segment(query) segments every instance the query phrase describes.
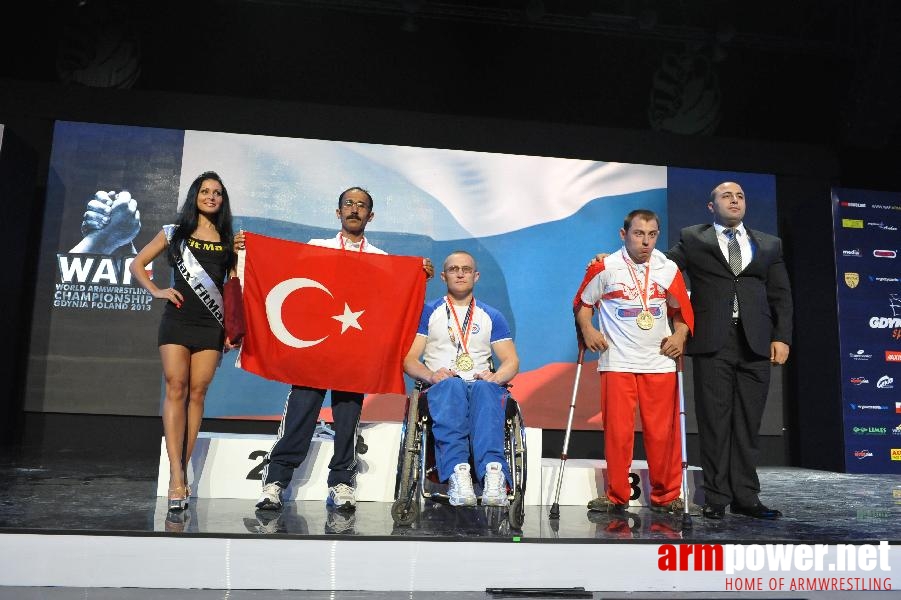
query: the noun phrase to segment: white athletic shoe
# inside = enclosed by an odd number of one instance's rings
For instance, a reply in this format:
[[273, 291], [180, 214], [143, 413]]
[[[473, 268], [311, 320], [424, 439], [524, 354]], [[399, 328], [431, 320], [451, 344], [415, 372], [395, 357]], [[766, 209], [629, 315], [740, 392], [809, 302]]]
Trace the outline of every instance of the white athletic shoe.
[[281, 497], [282, 487], [276, 482], [264, 485], [260, 498], [256, 504], [256, 508], [262, 510], [280, 510], [283, 506]]
[[486, 465], [486, 471], [483, 483], [483, 492], [480, 503], [484, 506], [508, 506], [508, 500], [505, 477], [502, 470], [502, 465], [498, 462], [491, 462]]
[[449, 502], [452, 506], [477, 506], [477, 499], [473, 487], [469, 464], [465, 463], [461, 463], [455, 466], [454, 471], [450, 477], [448, 490]]
[[355, 508], [355, 490], [352, 486], [342, 483], [333, 486], [328, 488], [328, 494], [326, 502], [328, 506], [334, 507], [340, 509], [350, 510]]

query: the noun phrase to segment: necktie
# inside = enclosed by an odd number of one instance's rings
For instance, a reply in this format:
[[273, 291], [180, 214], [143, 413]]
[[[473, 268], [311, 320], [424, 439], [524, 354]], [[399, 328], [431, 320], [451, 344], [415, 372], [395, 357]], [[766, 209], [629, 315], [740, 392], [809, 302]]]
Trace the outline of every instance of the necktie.
[[[737, 229], [731, 228], [726, 230], [729, 241], [727, 246], [728, 254], [728, 262], [733, 274], [738, 275], [742, 268], [741, 250], [737, 238]], [[733, 316], [738, 315], [738, 300], [736, 294], [733, 298]]]
[[737, 238], [737, 233], [736, 229], [727, 229], [729, 240], [727, 248], [728, 250], [728, 259], [729, 265], [734, 274], [737, 275], [742, 269], [741, 267], [742, 263], [741, 250]]

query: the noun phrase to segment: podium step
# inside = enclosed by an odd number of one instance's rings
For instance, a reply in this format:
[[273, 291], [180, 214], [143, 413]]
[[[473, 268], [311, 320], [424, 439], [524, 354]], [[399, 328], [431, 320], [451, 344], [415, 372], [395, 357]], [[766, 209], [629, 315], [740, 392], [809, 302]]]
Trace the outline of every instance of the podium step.
[[[607, 466], [605, 460], [589, 459], [568, 459], [565, 464], [558, 505], [587, 505], [588, 501], [605, 493], [607, 477]], [[640, 507], [649, 505], [650, 490], [647, 461], [642, 460], [634, 460], [630, 470], [630, 480], [633, 490], [630, 506]], [[543, 505], [553, 505], [561, 460], [546, 458], [542, 460], [541, 491], [541, 501]], [[690, 500], [699, 505], [704, 505], [703, 485], [703, 475], [700, 467], [688, 467], [688, 484]]]
[[[277, 438], [273, 435], [212, 433], [202, 431], [198, 437], [194, 453], [188, 467], [188, 478], [194, 498], [231, 498], [255, 500], [260, 496], [263, 460]], [[368, 447], [367, 452], [358, 456], [356, 496], [359, 501], [393, 502], [401, 431], [401, 423], [367, 423], [360, 425], [359, 431]], [[313, 440], [308, 457], [295, 471], [294, 476], [283, 496], [285, 500], [325, 500], [327, 493], [328, 464], [332, 456], [332, 439], [316, 436]], [[526, 428], [526, 439], [528, 458], [527, 469], [528, 477], [525, 504], [538, 505], [541, 499], [541, 462], [542, 438], [540, 429]], [[164, 437], [161, 441], [157, 496], [166, 496], [168, 492], [169, 465]]]

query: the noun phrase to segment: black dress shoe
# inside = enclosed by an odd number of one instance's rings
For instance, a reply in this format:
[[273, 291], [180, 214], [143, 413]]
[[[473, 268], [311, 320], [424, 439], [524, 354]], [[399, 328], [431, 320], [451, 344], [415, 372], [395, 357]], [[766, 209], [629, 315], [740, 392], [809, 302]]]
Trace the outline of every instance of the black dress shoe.
[[758, 501], [756, 504], [749, 506], [743, 506], [732, 503], [730, 509], [733, 514], [740, 514], [755, 518], [769, 520], [774, 520], [780, 518], [782, 515], [781, 511], [767, 507]]
[[702, 513], [704, 517], [709, 519], [720, 520], [724, 518], [725, 514], [725, 505], [715, 504], [708, 504], [703, 507]]

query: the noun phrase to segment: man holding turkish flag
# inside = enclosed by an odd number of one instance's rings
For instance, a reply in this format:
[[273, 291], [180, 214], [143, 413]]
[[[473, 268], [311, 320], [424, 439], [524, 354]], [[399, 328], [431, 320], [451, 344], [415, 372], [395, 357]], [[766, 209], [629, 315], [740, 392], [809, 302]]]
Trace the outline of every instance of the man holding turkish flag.
[[340, 193], [336, 213], [342, 228], [334, 238], [310, 240], [309, 244], [294, 243], [249, 233], [235, 238], [237, 244], [246, 245], [244, 288], [246, 331], [239, 366], [264, 377], [292, 384], [275, 443], [267, 456], [262, 474], [263, 492], [255, 507], [262, 510], [279, 510], [282, 506], [282, 494], [292, 479], [293, 472], [307, 456], [326, 392], [331, 390], [334, 437], [333, 456], [329, 464], [327, 506], [347, 510], [355, 509], [356, 439], [364, 392], [404, 393], [402, 362], [416, 331], [425, 292], [425, 280], [435, 272], [428, 258], [389, 256], [364, 238], [365, 226], [374, 218], [372, 195], [357, 186]]

